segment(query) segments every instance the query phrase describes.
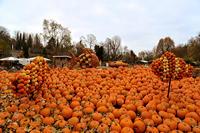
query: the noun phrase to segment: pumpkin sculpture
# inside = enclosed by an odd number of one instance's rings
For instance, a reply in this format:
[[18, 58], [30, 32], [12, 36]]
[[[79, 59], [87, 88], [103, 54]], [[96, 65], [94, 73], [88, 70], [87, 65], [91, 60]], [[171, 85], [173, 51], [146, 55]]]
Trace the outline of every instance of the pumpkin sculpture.
[[76, 64], [79, 65], [80, 68], [88, 68], [97, 67], [99, 64], [99, 60], [95, 53], [90, 49], [82, 47], [80, 47], [80, 48], [82, 52], [82, 54], [77, 57], [74, 57], [76, 56], [72, 54], [72, 60], [71, 67], [74, 67]]
[[176, 58], [176, 55], [170, 52], [166, 52], [159, 58], [153, 61], [151, 65], [151, 68], [155, 75], [159, 76], [160, 77], [162, 81], [166, 82], [167, 80], [169, 83], [168, 90], [168, 94], [167, 96], [169, 97], [171, 81], [172, 79], [177, 80], [179, 80], [183, 78], [184, 77], [191, 77], [193, 73], [194, 69], [193, 68], [190, 64], [186, 64], [184, 60], [181, 58]]
[[42, 85], [43, 81], [46, 78], [47, 74], [48, 70], [49, 72], [49, 67], [47, 63], [46, 62], [43, 57], [39, 57], [39, 56], [32, 60], [30, 64], [24, 66], [23, 70], [17, 74], [17, 79], [16, 83], [15, 83], [17, 87], [16, 88], [16, 92], [17, 92], [21, 95], [22, 95], [34, 92], [36, 90]]

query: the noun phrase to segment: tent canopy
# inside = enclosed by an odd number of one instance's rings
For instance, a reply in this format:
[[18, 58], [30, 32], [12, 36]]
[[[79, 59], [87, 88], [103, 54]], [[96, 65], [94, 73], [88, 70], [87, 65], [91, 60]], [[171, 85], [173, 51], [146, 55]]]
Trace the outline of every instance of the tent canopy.
[[19, 61], [20, 64], [25, 65], [26, 65], [30, 63], [30, 60], [28, 60], [25, 58], [20, 58]]
[[15, 57], [8, 57], [0, 59], [0, 61], [19, 61], [19, 59]]
[[[31, 58], [20, 58], [19, 61], [20, 64], [25, 65], [29, 64], [30, 62], [36, 58], [37, 57], [33, 57]], [[50, 59], [44, 58], [46, 61], [50, 61]]]
[[[35, 59], [37, 57], [33, 57], [31, 58], [26, 59], [30, 61], [31, 61]], [[43, 58], [45, 59], [44, 60], [49, 61], [51, 60], [47, 58]]]

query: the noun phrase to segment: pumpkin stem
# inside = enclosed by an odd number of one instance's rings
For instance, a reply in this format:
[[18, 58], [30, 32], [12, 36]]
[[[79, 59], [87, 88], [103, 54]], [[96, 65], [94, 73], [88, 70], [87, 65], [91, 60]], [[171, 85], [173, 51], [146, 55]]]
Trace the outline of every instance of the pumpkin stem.
[[171, 77], [169, 80], [168, 91], [167, 99], [168, 98], [169, 98], [170, 91], [171, 83]]

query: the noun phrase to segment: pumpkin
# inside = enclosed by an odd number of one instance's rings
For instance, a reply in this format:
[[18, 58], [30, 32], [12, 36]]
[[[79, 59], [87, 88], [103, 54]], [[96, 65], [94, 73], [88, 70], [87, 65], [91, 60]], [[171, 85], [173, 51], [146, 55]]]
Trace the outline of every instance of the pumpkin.
[[146, 127], [145, 128], [145, 123], [143, 121], [139, 120], [135, 121], [133, 124], [133, 128], [136, 133], [141, 133], [145, 131]]
[[191, 129], [190, 125], [184, 122], [180, 122], [179, 124], [178, 122], [178, 129], [182, 131], [187, 132], [191, 131]]
[[[163, 82], [152, 72], [151, 68], [146, 68], [139, 66], [132, 68], [112, 68], [100, 69], [92, 68], [77, 70], [71, 70], [67, 68], [59, 68], [49, 69], [45, 78], [42, 78], [42, 69], [34, 73], [40, 61], [35, 61], [23, 69], [32, 69], [28, 71], [21, 71], [17, 73], [0, 72], [0, 103], [1, 107], [0, 114], [0, 132], [33, 132], [64, 132], [68, 133], [73, 132], [109, 132], [113, 133], [118, 132], [145, 132], [150, 133], [165, 132], [199, 132], [199, 121], [200, 113], [199, 106], [200, 104], [199, 99], [200, 92], [199, 90], [200, 78], [188, 78], [184, 77], [180, 80], [175, 80], [171, 81], [172, 86], [170, 99], [166, 97], [167, 83]], [[13, 84], [18, 77], [20, 84], [32, 84], [29, 89], [33, 86], [33, 92], [28, 92], [27, 95], [20, 95], [18, 88], [13, 88], [17, 84]], [[27, 82], [30, 78], [34, 77], [34, 81], [37, 76], [41, 80], [37, 83], [41, 85], [33, 85], [32, 82]]]
[[122, 127], [121, 133], [134, 133], [134, 130], [132, 128], [128, 127], [124, 127], [123, 129]]

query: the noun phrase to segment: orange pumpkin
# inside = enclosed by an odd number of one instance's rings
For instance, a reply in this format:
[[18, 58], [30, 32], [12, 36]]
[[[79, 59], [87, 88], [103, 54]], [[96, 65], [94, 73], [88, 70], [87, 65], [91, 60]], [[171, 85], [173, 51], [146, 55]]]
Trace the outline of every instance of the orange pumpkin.
[[133, 128], [136, 133], [144, 132], [146, 128], [145, 125], [145, 123], [143, 121], [139, 120], [135, 121], [133, 124]]

